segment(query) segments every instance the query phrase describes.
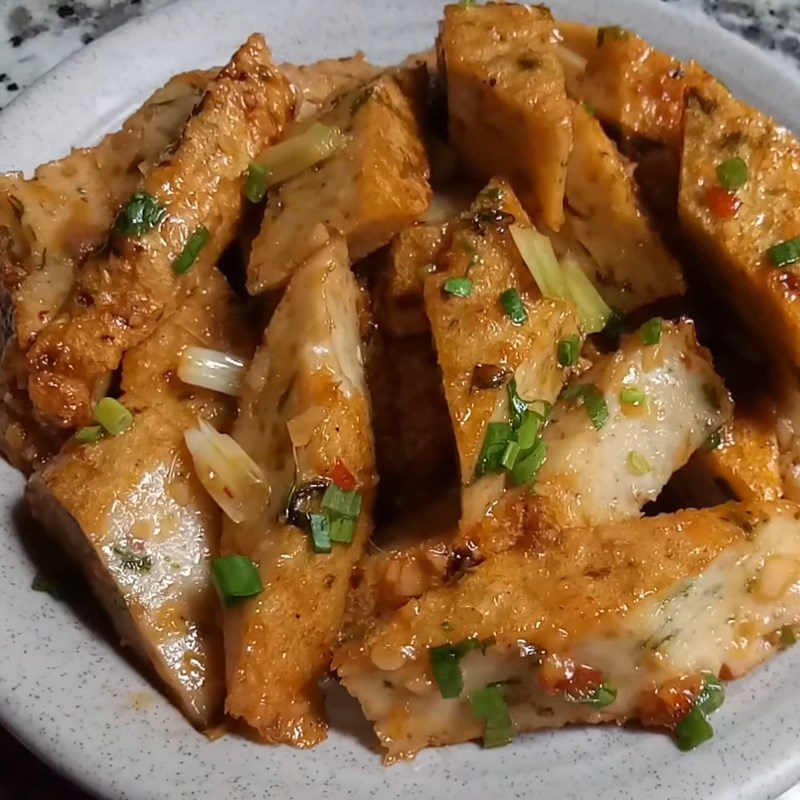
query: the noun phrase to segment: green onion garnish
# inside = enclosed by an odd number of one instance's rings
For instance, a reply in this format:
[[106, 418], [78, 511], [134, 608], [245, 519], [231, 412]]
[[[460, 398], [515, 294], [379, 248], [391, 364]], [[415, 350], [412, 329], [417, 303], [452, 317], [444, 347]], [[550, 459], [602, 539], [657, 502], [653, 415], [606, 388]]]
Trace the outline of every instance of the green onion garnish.
[[514, 739], [513, 725], [501, 687], [495, 685], [473, 692], [470, 696], [470, 702], [474, 715], [485, 722], [483, 746], [487, 748], [506, 745]]
[[650, 346], [658, 344], [661, 337], [663, 326], [663, 319], [659, 317], [655, 317], [642, 325], [640, 329], [641, 341], [646, 346]]
[[606, 26], [598, 28], [597, 37], [597, 47], [601, 46], [607, 41], [627, 41], [630, 37], [630, 32], [622, 26], [616, 25], [611, 26]]
[[538, 439], [529, 453], [525, 454], [517, 460], [510, 474], [511, 482], [515, 485], [521, 485], [533, 481], [536, 477], [540, 469], [545, 462], [547, 457], [547, 450], [545, 441]]
[[573, 384], [564, 389], [563, 396], [565, 400], [578, 402], [583, 404], [594, 427], [598, 430], [602, 428], [607, 421], [609, 416], [608, 407], [603, 393], [593, 384]]
[[651, 472], [653, 468], [649, 461], [641, 454], [635, 451], [629, 451], [627, 459], [627, 468], [630, 473], [637, 476], [641, 476]]
[[703, 450], [715, 450], [722, 446], [722, 429], [717, 427], [707, 438], [703, 446]]
[[725, 693], [724, 686], [714, 673], [707, 672], [703, 672], [703, 686], [695, 704], [704, 714], [709, 714], [720, 708], [724, 701], [725, 697]]
[[332, 551], [331, 536], [331, 523], [327, 514], [313, 513], [309, 515], [312, 540], [312, 547], [314, 552], [318, 554], [330, 553]]
[[96, 405], [94, 409], [93, 416], [94, 420], [108, 433], [115, 436], [121, 434], [133, 425], [133, 415], [124, 405], [114, 398], [108, 397], [103, 397]]
[[622, 403], [634, 406], [639, 406], [645, 403], [646, 399], [646, 393], [635, 387], [627, 387], [622, 389], [619, 396]]
[[607, 684], [604, 683], [596, 687], [590, 696], [582, 702], [596, 709], [601, 709], [610, 705], [616, 700], [617, 694], [617, 689]]
[[577, 310], [581, 328], [585, 334], [596, 333], [604, 330], [613, 311], [605, 302], [590, 279], [585, 273], [575, 258], [569, 254], [562, 259], [561, 266], [568, 298], [575, 304]]
[[500, 459], [500, 464], [505, 470], [510, 470], [514, 467], [520, 452], [520, 446], [517, 442], [512, 440], [507, 443], [504, 451]]
[[263, 165], [256, 163], [252, 163], [248, 169], [245, 182], [245, 195], [248, 200], [253, 203], [258, 203], [262, 201], [266, 194], [267, 188], [267, 169]]
[[746, 162], [741, 158], [737, 156], [729, 159], [719, 164], [716, 169], [716, 175], [721, 186], [729, 192], [735, 191], [745, 185], [748, 179], [748, 167]]
[[539, 433], [541, 422], [540, 416], [533, 412], [529, 411], [524, 416], [523, 420], [516, 432], [517, 441], [520, 451], [524, 452], [532, 448]]
[[331, 520], [330, 525], [330, 538], [332, 542], [347, 544], [352, 543], [356, 527], [356, 519], [342, 517]]
[[214, 559], [211, 565], [212, 578], [225, 606], [231, 606], [245, 599], [258, 595], [264, 590], [257, 567], [250, 559], [240, 555], [235, 555], [227, 557]]
[[439, 688], [442, 698], [447, 699], [458, 698], [463, 688], [463, 679], [460, 667], [460, 653], [454, 645], [442, 645], [429, 649], [429, 657], [434, 677]]
[[512, 424], [514, 428], [518, 428], [522, 424], [529, 409], [529, 404], [518, 395], [516, 381], [513, 377], [507, 384], [507, 390], [509, 402], [509, 408]]
[[481, 477], [489, 473], [502, 471], [501, 460], [508, 442], [514, 440], [514, 433], [511, 424], [500, 422], [495, 422], [488, 425], [481, 451], [476, 464], [475, 477]]
[[158, 226], [166, 213], [166, 209], [154, 196], [144, 192], [137, 192], [131, 198], [116, 219], [113, 229], [114, 234], [130, 236], [138, 236]]
[[528, 315], [521, 297], [519, 293], [516, 289], [511, 288], [503, 292], [500, 297], [500, 301], [506, 313], [515, 325], [520, 325], [525, 323], [528, 319]]
[[790, 647], [796, 644], [797, 640], [797, 633], [792, 625], [783, 625], [780, 630], [780, 644], [783, 648]]
[[123, 568], [131, 571], [143, 573], [149, 573], [152, 568], [152, 559], [150, 555], [140, 553], [136, 553], [129, 549], [115, 545], [112, 549], [115, 554], [120, 557]]
[[361, 493], [357, 490], [348, 491], [332, 483], [327, 488], [322, 500], [322, 509], [335, 515], [355, 519], [357, 519], [361, 512], [362, 498]]
[[620, 309], [612, 307], [610, 315], [602, 332], [606, 336], [610, 338], [618, 338], [625, 330], [627, 323], [627, 317]]
[[103, 428], [99, 425], [81, 428], [75, 432], [74, 439], [81, 444], [95, 443], [103, 437]]
[[443, 286], [443, 291], [447, 294], [457, 297], [465, 298], [471, 296], [474, 286], [472, 281], [467, 278], [451, 278], [446, 280]]
[[769, 248], [768, 253], [772, 265], [777, 268], [789, 266], [800, 261], [800, 237], [794, 239], [788, 240]]
[[557, 353], [558, 363], [563, 367], [570, 367], [577, 363], [580, 353], [581, 345], [580, 336], [574, 335], [561, 340], [558, 344], [557, 349]]
[[713, 737], [713, 730], [704, 713], [699, 707], [695, 707], [677, 726], [675, 732], [678, 746], [680, 750], [685, 751], [693, 749]]
[[199, 226], [189, 238], [181, 253], [173, 263], [173, 270], [175, 274], [182, 275], [189, 271], [197, 259], [201, 250], [207, 244], [211, 237], [210, 231], [205, 226]]

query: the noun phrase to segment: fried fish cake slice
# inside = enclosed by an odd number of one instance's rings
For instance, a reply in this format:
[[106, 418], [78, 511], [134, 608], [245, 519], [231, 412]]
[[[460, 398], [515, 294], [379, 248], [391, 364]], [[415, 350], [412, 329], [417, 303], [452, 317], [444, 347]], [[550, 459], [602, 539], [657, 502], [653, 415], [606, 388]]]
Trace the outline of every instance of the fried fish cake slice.
[[[772, 503], [730, 504], [700, 511], [693, 510], [592, 528], [567, 529], [553, 535], [545, 548], [515, 548], [492, 558], [454, 583], [410, 602], [362, 640], [349, 643], [336, 653], [335, 665], [342, 682], [374, 724], [388, 762], [413, 757], [421, 748], [483, 738], [489, 744], [491, 731], [473, 711], [475, 694], [493, 686], [509, 716], [501, 732], [505, 741], [516, 733], [583, 723], [624, 722], [636, 718], [644, 724], [674, 729], [696, 705], [708, 675], [734, 677], [747, 673], [779, 650], [786, 630], [792, 635], [800, 621], [800, 506], [780, 500]], [[439, 647], [447, 649], [455, 666], [446, 681], [433, 670]]]
[[[235, 234], [243, 203], [241, 177], [257, 153], [278, 135], [293, 112], [294, 97], [290, 85], [274, 64], [262, 36], [253, 35], [209, 85], [200, 106], [185, 127], [172, 155], [148, 173], [140, 187], [145, 196], [134, 195], [129, 227], [115, 234], [110, 251], [86, 263], [58, 316], [41, 332], [28, 354], [29, 393], [39, 415], [66, 428], [76, 426], [91, 418], [92, 404], [127, 349], [146, 339], [163, 315], [170, 313], [203, 281]], [[208, 237], [195, 262], [188, 270], [174, 266], [193, 236]]]

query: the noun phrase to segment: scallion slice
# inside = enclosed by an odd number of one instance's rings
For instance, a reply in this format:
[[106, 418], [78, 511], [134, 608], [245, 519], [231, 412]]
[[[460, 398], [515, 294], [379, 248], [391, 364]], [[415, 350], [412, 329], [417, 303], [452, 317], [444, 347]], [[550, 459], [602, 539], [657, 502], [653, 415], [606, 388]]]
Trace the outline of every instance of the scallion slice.
[[523, 420], [516, 432], [517, 439], [517, 443], [521, 452], [524, 452], [532, 448], [539, 433], [541, 425], [541, 418], [535, 413], [528, 411], [524, 416]]
[[84, 427], [76, 431], [74, 437], [76, 441], [82, 444], [96, 443], [98, 441], [102, 438], [104, 434], [102, 426], [98, 425]]
[[330, 537], [331, 541], [343, 544], [351, 544], [353, 541], [357, 523], [356, 519], [345, 517], [339, 517], [331, 520], [330, 525]]
[[601, 709], [610, 705], [616, 700], [617, 694], [617, 689], [607, 684], [603, 683], [595, 689], [589, 697], [582, 702], [596, 709]]
[[646, 346], [652, 346], [658, 344], [661, 338], [663, 326], [663, 319], [659, 317], [655, 317], [641, 325], [640, 334], [642, 343]]
[[513, 223], [508, 229], [524, 261], [543, 296], [552, 299], [562, 299], [566, 297], [566, 289], [561, 267], [554, 252], [550, 239], [532, 228], [524, 228]]
[[605, 302], [591, 281], [574, 258], [568, 254], [562, 261], [561, 265], [568, 297], [571, 298], [576, 307], [583, 332], [587, 334], [599, 332], [604, 329], [612, 313], [611, 309]]
[[504, 451], [500, 459], [500, 465], [507, 470], [511, 470], [514, 466], [520, 453], [520, 445], [515, 441], [512, 440], [507, 443]]
[[330, 519], [327, 514], [313, 513], [309, 515], [313, 550], [316, 554], [325, 554], [332, 552], [331, 535], [331, 524]]
[[792, 265], [800, 261], [800, 237], [782, 242], [769, 248], [768, 253], [772, 265], [777, 268], [781, 268]]
[[483, 746], [487, 748], [506, 745], [514, 739], [513, 723], [501, 687], [494, 685], [474, 692], [470, 696], [470, 702], [474, 715], [485, 722]]
[[640, 406], [646, 402], [646, 394], [640, 389], [636, 387], [625, 387], [620, 392], [620, 401], [624, 404], [635, 406]]
[[516, 380], [512, 378], [507, 385], [507, 390], [509, 402], [509, 410], [513, 427], [516, 428], [520, 426], [529, 410], [529, 406], [527, 402], [520, 397], [517, 390]]
[[239, 555], [213, 559], [211, 566], [212, 579], [225, 606], [231, 606], [245, 599], [256, 596], [264, 590], [257, 567], [249, 558]]
[[338, 128], [314, 122], [305, 131], [265, 149], [254, 163], [266, 169], [265, 186], [268, 189], [297, 175], [328, 158], [348, 140]]
[[114, 234], [129, 236], [139, 236], [157, 227], [166, 214], [166, 209], [157, 198], [147, 192], [137, 192], [130, 199], [116, 219], [113, 230]]
[[520, 325], [525, 323], [528, 319], [528, 315], [521, 297], [519, 293], [516, 289], [512, 288], [503, 292], [500, 297], [500, 301], [507, 315], [515, 325]]
[[467, 278], [449, 278], [444, 283], [442, 287], [443, 292], [452, 296], [464, 298], [471, 296], [474, 286], [472, 281]]
[[709, 714], [719, 709], [722, 705], [725, 699], [725, 693], [724, 686], [715, 674], [708, 672], [703, 672], [703, 686], [695, 704], [704, 714]]
[[197, 346], [187, 346], [181, 355], [177, 372], [179, 379], [187, 384], [201, 387], [233, 396], [238, 395], [246, 372], [245, 361], [231, 354]]
[[114, 436], [119, 435], [129, 429], [133, 423], [133, 415], [124, 405], [114, 398], [108, 397], [103, 397], [95, 406], [93, 413], [94, 420], [109, 434]]
[[520, 485], [532, 482], [536, 477], [540, 469], [545, 462], [547, 457], [547, 450], [545, 442], [541, 439], [537, 439], [529, 453], [517, 459], [516, 463], [510, 473], [511, 482], [515, 485]]
[[607, 422], [609, 415], [608, 407], [603, 393], [593, 384], [572, 384], [563, 391], [563, 398], [568, 401], [575, 401], [583, 404], [594, 427], [599, 430]]
[[630, 32], [622, 26], [616, 25], [606, 26], [598, 28], [596, 41], [598, 47], [602, 46], [606, 41], [627, 41], [630, 37]]
[[743, 159], [737, 156], [726, 160], [718, 165], [716, 169], [716, 173], [719, 183], [725, 190], [733, 192], [745, 185], [748, 179], [748, 165]]
[[211, 237], [210, 231], [205, 226], [199, 226], [192, 234], [189, 238], [181, 253], [173, 263], [173, 270], [175, 274], [182, 275], [187, 273], [194, 264], [204, 246], [207, 244]]
[[699, 707], [695, 707], [689, 713], [677, 726], [675, 730], [677, 743], [680, 750], [685, 751], [693, 749], [713, 737], [713, 729], [704, 713]]
[[560, 366], [567, 368], [576, 364], [580, 355], [581, 341], [579, 336], [574, 335], [559, 341], [557, 348], [557, 358]]
[[514, 432], [510, 424], [502, 422], [493, 422], [488, 425], [481, 451], [476, 464], [475, 477], [478, 478], [493, 472], [498, 472], [502, 470], [501, 459], [508, 443], [514, 439]]
[[267, 188], [267, 170], [263, 165], [256, 163], [250, 165], [247, 172], [245, 182], [245, 195], [248, 200], [253, 203], [258, 203], [262, 201], [266, 194]]
[[332, 482], [326, 490], [322, 500], [322, 509], [334, 515], [353, 519], [357, 519], [361, 512], [362, 496], [360, 492], [356, 490], [347, 491]]
[[447, 699], [459, 698], [463, 687], [463, 679], [460, 666], [460, 654], [457, 648], [451, 644], [429, 648], [429, 657], [434, 678], [439, 688], [442, 698]]
[[627, 458], [627, 467], [629, 472], [634, 475], [639, 476], [645, 475], [652, 471], [653, 467], [650, 463], [642, 454], [635, 451], [629, 451]]

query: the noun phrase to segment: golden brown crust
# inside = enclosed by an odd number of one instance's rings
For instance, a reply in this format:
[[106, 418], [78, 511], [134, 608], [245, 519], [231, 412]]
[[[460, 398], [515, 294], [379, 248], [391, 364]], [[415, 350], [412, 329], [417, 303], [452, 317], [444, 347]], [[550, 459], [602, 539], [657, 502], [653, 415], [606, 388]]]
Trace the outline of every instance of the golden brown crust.
[[[209, 86], [201, 106], [187, 125], [174, 154], [148, 174], [141, 188], [167, 206], [167, 215], [158, 228], [136, 239], [114, 240], [114, 250], [105, 258], [97, 258], [85, 266], [58, 318], [42, 332], [29, 353], [29, 392], [39, 414], [67, 428], [90, 419], [93, 399], [126, 350], [151, 334], [161, 316], [175, 308], [210, 270], [235, 233], [242, 206], [241, 176], [257, 153], [278, 135], [294, 109], [291, 87], [272, 62], [262, 36], [252, 36]], [[176, 275], [172, 266], [191, 234], [202, 225], [211, 232], [211, 239], [188, 274]]]

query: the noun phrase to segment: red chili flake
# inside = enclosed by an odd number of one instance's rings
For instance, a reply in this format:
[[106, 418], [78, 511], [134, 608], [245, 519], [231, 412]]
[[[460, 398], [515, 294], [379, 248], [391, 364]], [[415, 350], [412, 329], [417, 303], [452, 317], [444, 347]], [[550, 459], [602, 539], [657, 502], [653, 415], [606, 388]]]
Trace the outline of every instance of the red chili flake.
[[224, 493], [230, 498], [233, 499], [234, 495], [234, 494], [230, 488], [224, 485], [223, 489]]
[[725, 219], [735, 218], [743, 203], [736, 193], [728, 191], [721, 187], [717, 186], [712, 186], [707, 189], [705, 197], [706, 204], [715, 216]]
[[330, 476], [334, 483], [341, 488], [347, 491], [353, 491], [356, 487], [356, 479], [341, 461], [337, 460]]

